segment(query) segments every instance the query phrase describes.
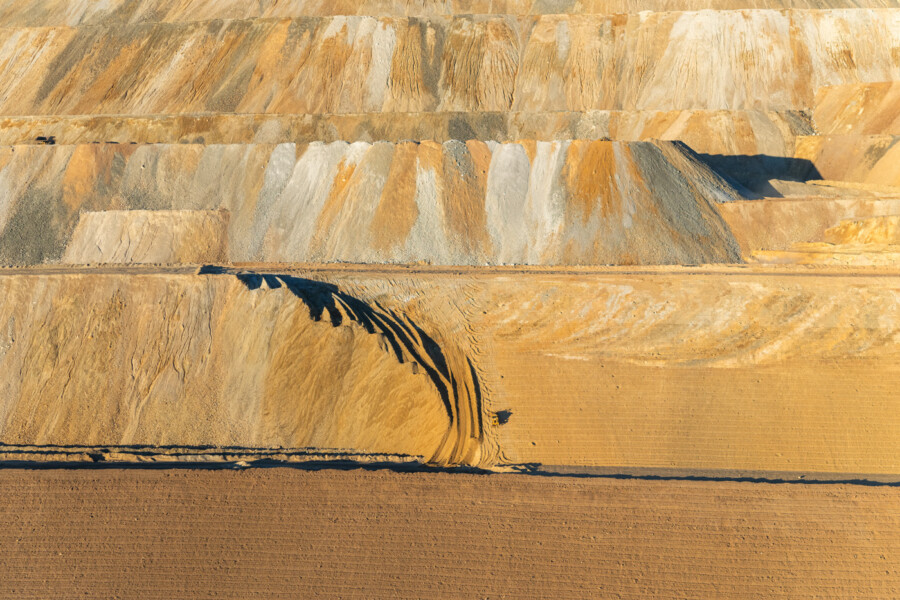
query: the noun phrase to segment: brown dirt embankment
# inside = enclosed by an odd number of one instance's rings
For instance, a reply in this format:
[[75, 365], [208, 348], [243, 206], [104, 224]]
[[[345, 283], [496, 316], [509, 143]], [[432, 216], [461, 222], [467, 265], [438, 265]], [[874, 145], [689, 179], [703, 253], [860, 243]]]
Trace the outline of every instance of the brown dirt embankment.
[[719, 205], [717, 209], [729, 226], [740, 246], [745, 257], [758, 250], [788, 250], [796, 242], [814, 242], [822, 240], [827, 229], [837, 226], [844, 221], [895, 216], [900, 215], [900, 198], [871, 196], [854, 198], [778, 198], [733, 202]]
[[809, 162], [815, 169], [819, 178], [826, 180], [844, 181], [874, 186], [893, 187], [896, 194], [900, 194], [900, 136], [894, 135], [850, 136], [838, 135], [836, 136], [807, 136], [799, 137], [796, 142], [795, 159]]
[[525, 463], [593, 466], [880, 473], [900, 473], [900, 397], [900, 302], [897, 272], [731, 267], [634, 271], [622, 270], [324, 267], [284, 269], [273, 271], [195, 275], [191, 271], [117, 267], [91, 274], [86, 268], [0, 272], [0, 392], [0, 442], [19, 445], [52, 444], [92, 446], [127, 444], [339, 448], [349, 451], [420, 455], [435, 461], [489, 466]]
[[900, 81], [884, 81], [864, 84], [851, 84], [827, 86], [817, 90], [814, 112], [812, 116], [816, 127], [821, 134], [832, 135], [900, 135]]
[[[333, 286], [292, 277], [203, 277], [99, 278], [88, 275], [27, 281], [13, 277], [4, 278], [2, 362], [0, 437], [4, 443], [50, 445], [88, 444], [338, 449], [363, 453], [409, 454], [437, 462], [477, 462], [468, 449], [479, 433], [465, 430], [455, 416], [455, 399], [468, 393], [468, 372], [451, 349], [443, 349], [404, 315], [396, 315], [341, 293]], [[451, 386], [449, 367], [454, 368], [455, 378]]]
[[853, 598], [881, 600], [900, 596], [900, 501], [897, 487], [821, 484], [777, 484], [718, 481], [584, 479], [522, 476], [268, 469], [243, 471], [158, 471], [132, 470], [0, 471], [0, 542], [3, 570], [0, 598], [18, 600], [68, 598], [77, 596], [167, 599], [176, 597], [207, 598], [559, 598], [616, 597], [625, 600], [693, 598]]

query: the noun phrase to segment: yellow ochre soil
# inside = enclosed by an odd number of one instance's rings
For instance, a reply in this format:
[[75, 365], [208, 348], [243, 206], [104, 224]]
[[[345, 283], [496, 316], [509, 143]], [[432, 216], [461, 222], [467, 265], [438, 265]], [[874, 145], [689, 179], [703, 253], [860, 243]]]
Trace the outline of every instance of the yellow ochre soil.
[[249, 265], [243, 268], [86, 267], [13, 269], [0, 272], [4, 314], [0, 443], [19, 445], [117, 445], [314, 448], [420, 456], [423, 460], [490, 467], [524, 463], [569, 465], [895, 473], [900, 466], [900, 397], [899, 272], [871, 270], [740, 267], [617, 269], [382, 268], [369, 266], [275, 268]]
[[897, 487], [832, 484], [757, 483], [730, 481], [651, 480], [375, 471], [308, 471], [283, 468], [237, 471], [77, 470], [0, 471], [0, 547], [4, 548], [2, 597], [25, 600], [51, 597], [208, 598], [626, 598], [854, 598], [878, 600], [900, 596], [900, 502]]

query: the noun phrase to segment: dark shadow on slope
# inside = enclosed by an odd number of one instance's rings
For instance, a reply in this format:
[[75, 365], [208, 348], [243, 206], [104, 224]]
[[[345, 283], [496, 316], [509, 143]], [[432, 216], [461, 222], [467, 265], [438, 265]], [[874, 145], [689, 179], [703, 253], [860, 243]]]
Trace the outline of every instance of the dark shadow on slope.
[[823, 178], [811, 160], [765, 155], [737, 155], [701, 154], [697, 153], [696, 157], [703, 162], [739, 191], [743, 195], [752, 199], [767, 197], [784, 197], [771, 184], [771, 180], [780, 180], [802, 182]]
[[[343, 324], [345, 316], [364, 328], [370, 334], [381, 334], [395, 358], [401, 365], [409, 359], [418, 363], [426, 372], [440, 393], [449, 417], [454, 418], [447, 381], [451, 379], [440, 347], [429, 337], [422, 332], [421, 343], [413, 338], [410, 331], [404, 327], [396, 316], [380, 312], [358, 299], [342, 292], [336, 285], [291, 276], [252, 273], [236, 275], [238, 279], [251, 290], [260, 289], [264, 284], [270, 289], [278, 289], [283, 285], [306, 304], [314, 321], [320, 321], [325, 317], [335, 328]], [[425, 361], [425, 353], [435, 362]]]
[[481, 412], [482, 392], [479, 379], [469, 356], [463, 354], [467, 368], [458, 365], [458, 372], [454, 372], [441, 346], [409, 317], [377, 305], [373, 306], [340, 290], [336, 285], [287, 275], [275, 274], [241, 273], [236, 276], [249, 290], [257, 290], [265, 286], [269, 289], [277, 289], [283, 286], [303, 302], [309, 308], [311, 320], [320, 321], [326, 317], [332, 326], [340, 327], [346, 318], [362, 327], [370, 334], [378, 335], [383, 346], [400, 364], [413, 362], [424, 371], [438, 391], [452, 425], [458, 435], [450, 456], [451, 462], [456, 462], [465, 453], [463, 447], [471, 440], [480, 440], [482, 436]]

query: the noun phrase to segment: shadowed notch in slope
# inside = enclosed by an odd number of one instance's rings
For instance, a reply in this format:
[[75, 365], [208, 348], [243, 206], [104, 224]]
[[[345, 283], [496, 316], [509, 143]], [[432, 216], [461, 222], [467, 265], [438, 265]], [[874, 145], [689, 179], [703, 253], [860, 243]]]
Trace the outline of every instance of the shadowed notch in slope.
[[695, 153], [696, 157], [711, 168], [728, 182], [751, 199], [766, 197], [784, 197], [769, 183], [773, 180], [783, 180], [801, 182], [823, 179], [815, 165], [808, 159], [763, 155], [724, 155]]
[[336, 285], [286, 275], [242, 273], [236, 276], [249, 290], [257, 290], [265, 286], [270, 289], [284, 287], [306, 304], [314, 321], [321, 321], [325, 316], [335, 328], [352, 322], [365, 329], [369, 334], [378, 335], [384, 350], [392, 355], [401, 364], [411, 362], [421, 368], [439, 392], [451, 423], [438, 449], [428, 461], [439, 464], [479, 464], [481, 458], [481, 442], [483, 438], [482, 407], [482, 391], [476, 371], [470, 358], [461, 349], [449, 346], [443, 348], [408, 316], [377, 305], [373, 306], [340, 290]]
[[[186, 224], [171, 211], [228, 209], [226, 257], [219, 252], [166, 252], [172, 245], [163, 243], [152, 259], [131, 256], [130, 261], [197, 263], [201, 261], [405, 264], [425, 261], [437, 265], [632, 265], [733, 263], [742, 260], [735, 240], [716, 210], [717, 204], [743, 198], [677, 142], [615, 142], [591, 140], [527, 141], [500, 144], [470, 140], [466, 142], [345, 143], [210, 145], [94, 145], [0, 148], [7, 219], [0, 219], [0, 264], [22, 265], [61, 261], [72, 243], [74, 262], [95, 262], [100, 258], [93, 242], [104, 238], [110, 253], [146, 231], [177, 238]], [[94, 213], [85, 241], [73, 236], [82, 213]], [[191, 248], [203, 238], [190, 234], [184, 239]], [[145, 218], [153, 227], [131, 227]], [[223, 237], [222, 233], [209, 236], [210, 245]]]

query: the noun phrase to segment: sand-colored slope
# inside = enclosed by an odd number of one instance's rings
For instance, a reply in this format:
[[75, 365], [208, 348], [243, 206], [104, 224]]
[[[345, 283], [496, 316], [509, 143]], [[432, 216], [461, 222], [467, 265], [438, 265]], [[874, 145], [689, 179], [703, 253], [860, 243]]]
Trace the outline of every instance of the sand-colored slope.
[[[896, 275], [736, 268], [647, 272], [542, 272], [396, 268], [381, 272], [371, 268], [298, 271], [288, 277], [237, 279], [234, 275], [154, 274], [120, 267], [109, 274], [9, 274], [1, 277], [4, 360], [0, 442], [18, 444], [208, 444], [220, 446], [335, 446], [388, 453], [432, 454], [435, 460], [486, 465], [531, 463], [612, 467], [895, 473], [899, 470], [900, 303]], [[354, 309], [335, 330], [325, 312], [321, 322], [311, 321], [307, 286], [371, 307], [389, 327], [387, 343], [364, 327], [369, 309]], [[400, 339], [402, 365], [389, 340]]]
[[820, 179], [853, 182], [871, 185], [896, 187], [900, 195], [900, 136], [892, 135], [874, 135], [870, 136], [819, 136], [799, 137], [796, 142], [795, 159], [810, 161]]
[[900, 260], [900, 216], [880, 216], [858, 220], [844, 220], [839, 225], [825, 230], [820, 241], [810, 242], [794, 242], [788, 250], [753, 251], [749, 259], [754, 262], [781, 264], [818, 264], [868, 266], [896, 266]]
[[874, 217], [900, 215], [900, 199], [870, 197], [866, 198], [784, 198], [733, 202], [718, 205], [717, 209], [728, 224], [740, 246], [744, 256], [749, 256], [754, 250], [788, 250], [795, 242], [812, 242], [822, 240], [826, 230], [839, 225], [842, 221]]
[[257, 0], [253, 2], [242, 0], [145, 0], [139, 3], [120, 0], [93, 2], [86, 0], [30, 0], [25, 7], [15, 0], [3, 0], [0, 4], [0, 27], [65, 26], [158, 22], [189, 22], [220, 19], [283, 18], [302, 16], [376, 15], [396, 17], [483, 14], [536, 15], [551, 13], [560, 14], [616, 14], [646, 11], [680, 11], [758, 9], [899, 8], [897, 0]]
[[713, 205], [739, 196], [681, 145], [668, 142], [636, 143], [576, 140], [557, 142], [357, 143], [205, 146], [199, 145], [97, 145], [6, 148], [0, 155], [0, 176], [7, 191], [0, 201], [0, 262], [26, 264], [59, 260], [70, 241], [81, 211], [136, 209], [228, 209], [229, 259], [235, 261], [269, 261], [430, 262], [436, 264], [691, 264], [740, 261], [739, 248]]
[[222, 262], [227, 260], [227, 211], [137, 211], [107, 211], [82, 213], [61, 262], [81, 264], [96, 263], [189, 263]]
[[524, 598], [619, 598], [626, 600], [693, 598], [853, 598], [879, 600], [900, 596], [900, 501], [897, 488], [869, 486], [552, 478], [508, 475], [426, 474], [271, 469], [244, 471], [0, 471], [0, 544], [3, 548], [4, 580], [0, 597], [18, 600], [89, 597], [191, 598]]
[[449, 392], [439, 387], [443, 374], [435, 369], [416, 332], [395, 328], [411, 326], [376, 309], [337, 295], [328, 287], [295, 280], [182, 277], [85, 277], [3, 278], [3, 329], [0, 440], [15, 444], [121, 444], [344, 448], [360, 452], [389, 452], [442, 460], [457, 440], [450, 435]]
[[898, 337], [896, 279], [879, 277], [745, 276], [734, 274], [719, 276], [687, 275], [566, 279], [542, 281], [543, 294], [524, 298], [518, 294], [524, 287], [510, 281], [488, 301], [500, 316], [490, 335], [499, 380], [491, 387], [490, 406], [511, 411], [507, 424], [497, 430], [502, 459], [518, 463], [653, 466], [841, 471], [865, 466], [864, 471], [894, 472], [899, 468], [897, 438]]
[[821, 242], [797, 243], [792, 245], [791, 249], [783, 251], [762, 251], [754, 252], [747, 261], [765, 264], [792, 265], [826, 265], [850, 267], [893, 267], [900, 263], [900, 245], [852, 244], [844, 244], [838, 245]]
[[809, 115], [801, 111], [592, 111], [579, 112], [466, 112], [375, 113], [344, 115], [280, 115], [214, 114], [146, 117], [88, 116], [0, 117], [0, 145], [43, 144], [50, 140], [57, 144], [116, 143], [190, 143], [211, 144], [358, 141], [381, 141], [428, 140], [440, 142], [478, 140], [511, 141], [521, 140], [608, 139], [630, 141], [657, 139], [683, 141], [699, 153], [792, 156], [796, 136], [815, 134]]
[[622, 15], [463, 16], [426, 18], [308, 17], [183, 23], [0, 29], [0, 115], [146, 115], [218, 112], [312, 114], [451, 111], [579, 111], [597, 109], [681, 110], [685, 109], [782, 110], [813, 108], [815, 90], [821, 86], [900, 80], [900, 56], [892, 50], [900, 38], [900, 11], [878, 10], [669, 12]]
[[894, 81], [860, 84], [851, 84], [825, 87], [818, 90], [813, 118], [817, 128], [823, 134], [850, 135], [900, 135], [900, 82]]
[[826, 243], [839, 244], [857, 243], [862, 244], [900, 244], [900, 216], [887, 216], [860, 220], [844, 221], [839, 225], [825, 231], [823, 239]]

